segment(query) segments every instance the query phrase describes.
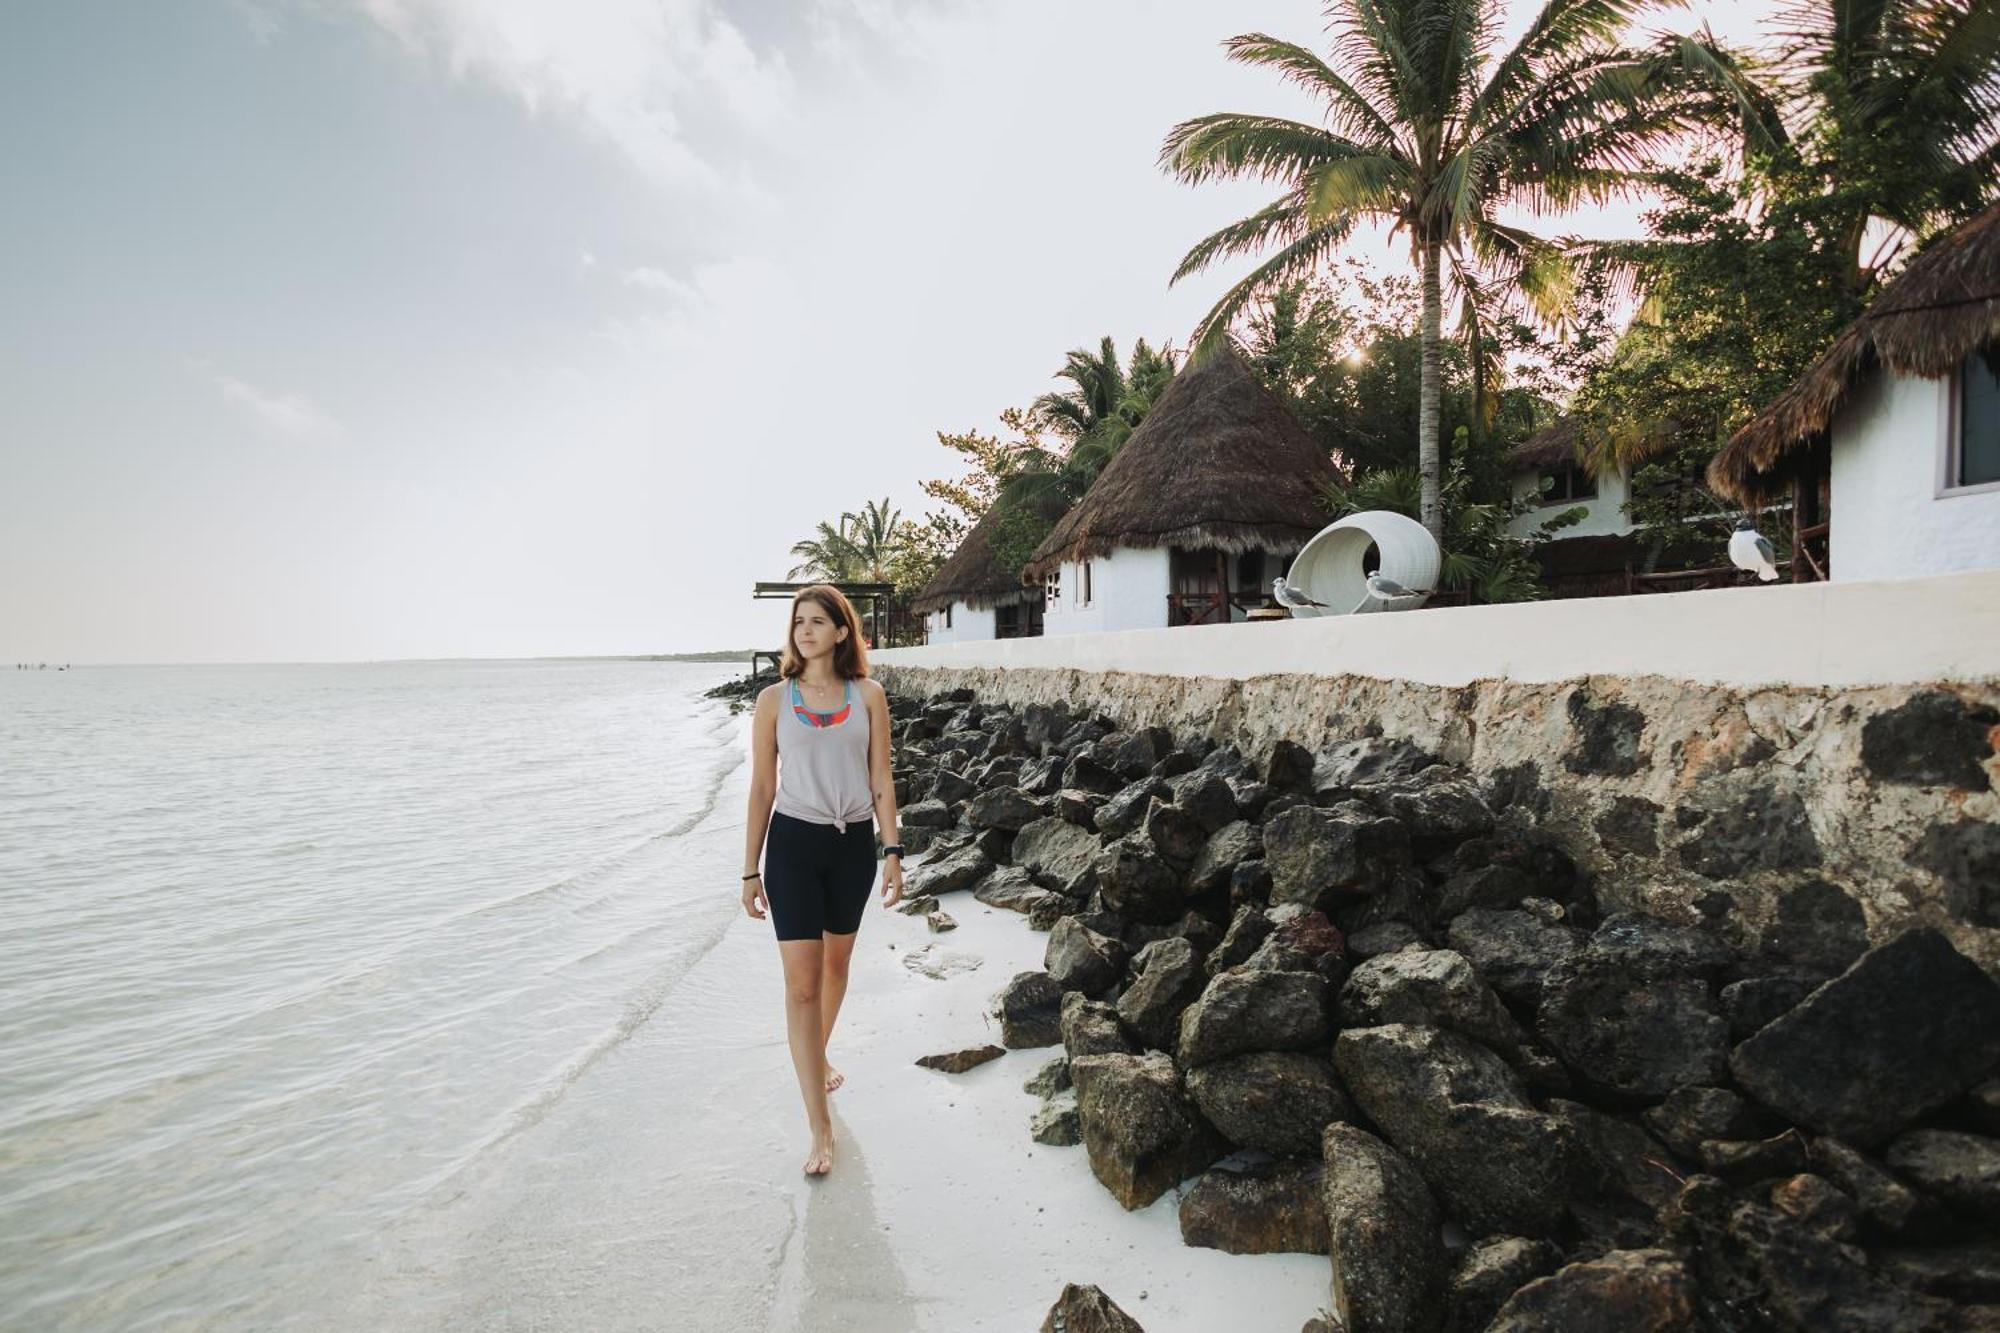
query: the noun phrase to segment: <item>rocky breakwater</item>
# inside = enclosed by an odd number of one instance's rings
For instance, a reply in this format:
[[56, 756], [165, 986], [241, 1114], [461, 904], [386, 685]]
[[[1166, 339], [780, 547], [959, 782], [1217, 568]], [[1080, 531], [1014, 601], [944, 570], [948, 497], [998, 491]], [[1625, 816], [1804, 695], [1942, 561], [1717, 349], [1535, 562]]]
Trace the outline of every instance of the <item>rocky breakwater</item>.
[[1305, 1251], [1329, 1256], [1334, 1326], [1352, 1330], [2000, 1330], [2000, 984], [1938, 931], [1919, 923], [1871, 944], [1842, 914], [1803, 911], [1748, 951], [1707, 913], [1673, 921], [1622, 909], [1623, 895], [1506, 806], [1507, 790], [1400, 741], [1366, 737], [1313, 753], [1283, 738], [1258, 752], [1046, 705], [987, 704], [960, 689], [932, 699], [893, 698], [905, 842], [928, 853], [909, 879], [917, 911], [937, 911], [956, 894], [1017, 911], [1049, 936], [1044, 969], [1015, 976], [994, 1000], [1005, 1046], [1062, 1048], [1027, 1085], [1047, 1100], [1027, 1131], [1045, 1143], [1079, 1143], [1095, 1177], [1128, 1209], [1175, 1192], [1185, 1242], [1235, 1252]]

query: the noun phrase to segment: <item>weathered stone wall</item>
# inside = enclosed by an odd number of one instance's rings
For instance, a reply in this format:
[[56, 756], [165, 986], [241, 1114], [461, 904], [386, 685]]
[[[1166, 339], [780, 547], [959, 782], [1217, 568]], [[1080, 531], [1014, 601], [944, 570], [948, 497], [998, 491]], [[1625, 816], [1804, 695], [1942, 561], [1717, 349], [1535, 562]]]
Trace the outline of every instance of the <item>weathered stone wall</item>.
[[1336, 764], [1343, 743], [1374, 736], [1407, 741], [1482, 778], [1497, 809], [1554, 837], [1593, 875], [1605, 910], [1633, 909], [1688, 924], [1704, 920], [1746, 953], [1828, 935], [1878, 943], [1912, 920], [1937, 924], [1960, 950], [2000, 974], [2000, 679], [1923, 686], [1735, 689], [1652, 677], [1593, 677], [1552, 684], [1489, 681], [1443, 688], [1353, 676], [1271, 675], [1244, 680], [1047, 669], [880, 666], [876, 671], [894, 691], [924, 696], [964, 686], [992, 702], [1057, 704], [1106, 716], [1124, 728], [1157, 725], [1233, 743], [1259, 757], [1284, 738]]

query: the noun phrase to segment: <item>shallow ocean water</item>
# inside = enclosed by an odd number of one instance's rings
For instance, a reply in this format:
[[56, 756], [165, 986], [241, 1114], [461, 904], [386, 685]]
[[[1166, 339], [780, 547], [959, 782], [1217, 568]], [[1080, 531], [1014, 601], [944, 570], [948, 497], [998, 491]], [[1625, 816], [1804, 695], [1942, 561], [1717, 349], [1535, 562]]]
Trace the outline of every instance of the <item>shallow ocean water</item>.
[[67, 672], [0, 672], [0, 1301], [0, 1321], [21, 1329], [263, 1327], [314, 1321], [298, 1299], [364, 1258], [382, 1229], [550, 1113], [603, 1058], [643, 1027], [734, 920], [735, 859], [720, 798], [740, 799], [740, 723], [699, 693], [738, 667], [613, 661], [483, 661], [323, 666], [77, 668]]

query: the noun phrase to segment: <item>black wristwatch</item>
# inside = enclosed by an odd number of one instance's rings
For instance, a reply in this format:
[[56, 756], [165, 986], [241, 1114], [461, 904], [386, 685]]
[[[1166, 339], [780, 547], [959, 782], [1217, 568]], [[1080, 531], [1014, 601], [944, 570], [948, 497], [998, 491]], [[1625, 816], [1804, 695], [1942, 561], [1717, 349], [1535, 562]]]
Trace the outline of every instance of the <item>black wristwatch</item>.
[[904, 852], [903, 844], [899, 844], [887, 845], [883, 848], [883, 856], [885, 859], [889, 856], [893, 855], [900, 858]]

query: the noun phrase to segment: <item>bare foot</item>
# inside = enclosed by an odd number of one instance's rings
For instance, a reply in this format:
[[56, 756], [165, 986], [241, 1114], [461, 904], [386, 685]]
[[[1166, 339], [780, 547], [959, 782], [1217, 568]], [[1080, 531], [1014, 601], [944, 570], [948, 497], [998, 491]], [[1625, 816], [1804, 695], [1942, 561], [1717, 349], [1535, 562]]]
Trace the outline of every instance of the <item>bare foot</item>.
[[804, 1174], [825, 1176], [831, 1169], [833, 1152], [833, 1136], [830, 1128], [815, 1135], [813, 1144], [804, 1165]]
[[829, 1065], [827, 1071], [825, 1090], [830, 1093], [838, 1089], [844, 1083], [844, 1076], [841, 1072]]

